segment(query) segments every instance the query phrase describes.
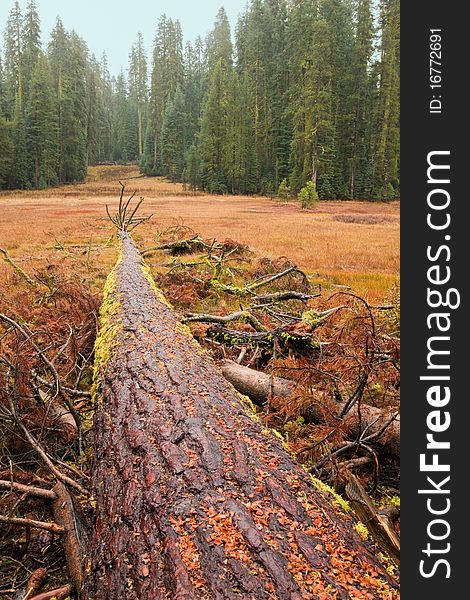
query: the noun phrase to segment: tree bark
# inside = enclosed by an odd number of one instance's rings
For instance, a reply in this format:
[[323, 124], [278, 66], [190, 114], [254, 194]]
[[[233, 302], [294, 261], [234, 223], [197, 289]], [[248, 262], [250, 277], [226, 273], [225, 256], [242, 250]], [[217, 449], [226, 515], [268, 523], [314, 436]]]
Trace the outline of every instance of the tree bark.
[[267, 402], [269, 398], [275, 396], [285, 398], [293, 397], [298, 389], [294, 381], [274, 376], [244, 366], [229, 360], [224, 360], [222, 367], [222, 372], [225, 378], [241, 393], [248, 396], [256, 404], [261, 406]]
[[101, 328], [96, 347], [95, 406], [95, 439], [93, 493], [96, 504], [96, 517], [88, 561], [88, 577], [81, 597], [89, 600], [240, 599], [394, 598], [397, 587], [352, 527], [351, 521], [285, 451], [280, 441], [263, 427], [243, 400], [191, 337], [161, 296], [130, 237], [122, 235], [122, 255], [107, 281], [101, 315]]
[[[293, 397], [298, 391], [294, 382], [286, 379], [272, 376], [227, 360], [223, 363], [222, 372], [226, 379], [240, 392], [250, 397], [255, 404], [263, 405], [271, 396], [278, 396], [284, 398]], [[356, 435], [362, 431], [366, 431], [367, 436], [378, 435], [374, 442], [380, 446], [385, 454], [398, 458], [400, 454], [400, 419], [399, 415], [388, 425], [383, 433], [379, 435], [380, 431], [392, 418], [395, 411], [373, 407], [362, 403], [360, 411], [361, 415], [361, 422], [359, 422], [356, 411], [352, 410], [345, 418], [350, 435]], [[325, 396], [324, 402], [312, 403], [308, 408], [308, 418], [314, 422], [324, 422], [326, 412], [331, 415], [331, 410], [325, 411], [324, 403], [328, 402], [328, 410], [332, 405], [338, 418], [339, 418], [345, 403], [334, 403]]]

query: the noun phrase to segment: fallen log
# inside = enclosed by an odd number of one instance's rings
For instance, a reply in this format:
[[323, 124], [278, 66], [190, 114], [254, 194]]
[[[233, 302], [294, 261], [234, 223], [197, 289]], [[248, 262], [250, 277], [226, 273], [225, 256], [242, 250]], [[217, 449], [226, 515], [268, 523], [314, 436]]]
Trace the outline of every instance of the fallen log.
[[262, 406], [268, 401], [270, 397], [277, 397], [288, 398], [292, 396], [296, 393], [297, 389], [295, 382], [281, 377], [273, 376], [239, 364], [229, 360], [225, 360], [222, 365], [222, 372], [225, 378], [241, 393], [249, 397], [257, 406]]
[[156, 287], [132, 240], [123, 232], [121, 257], [107, 280], [100, 319], [100, 332], [96, 345], [94, 393], [95, 408], [93, 490], [96, 512], [82, 597], [91, 600], [226, 599], [249, 599], [397, 598], [397, 586], [353, 528], [351, 519], [337, 507], [331, 496], [286, 452], [280, 440], [257, 421], [248, 401], [236, 392], [180, 323]]
[[[253, 402], [261, 406], [267, 402], [270, 397], [277, 396], [284, 398], [290, 398], [299, 393], [295, 383], [286, 379], [272, 376], [238, 364], [227, 359], [222, 366], [222, 373], [226, 378], [237, 390], [251, 398]], [[346, 421], [350, 434], [356, 436], [362, 432], [376, 443], [380, 445], [386, 454], [395, 457], [399, 457], [400, 451], [400, 419], [398, 415], [393, 419], [394, 412], [387, 409], [380, 409], [361, 403], [361, 423], [355, 413], [349, 414]], [[322, 402], [312, 402], [308, 409], [308, 418], [313, 422], [323, 422], [326, 414], [331, 414], [331, 406], [339, 419], [345, 404], [343, 403], [333, 403], [325, 398], [325, 403], [328, 402], [328, 411]]]

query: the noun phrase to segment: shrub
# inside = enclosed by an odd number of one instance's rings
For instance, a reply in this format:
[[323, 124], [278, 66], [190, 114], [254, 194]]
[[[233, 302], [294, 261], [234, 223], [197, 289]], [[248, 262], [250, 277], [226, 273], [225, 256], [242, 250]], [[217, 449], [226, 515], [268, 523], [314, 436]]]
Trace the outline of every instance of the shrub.
[[298, 199], [300, 202], [303, 209], [313, 208], [316, 204], [318, 200], [318, 195], [315, 184], [311, 181], [308, 181], [305, 187], [301, 189], [298, 195]]
[[277, 192], [278, 197], [286, 201], [289, 199], [290, 195], [290, 188], [287, 182], [287, 178], [284, 178], [279, 185], [278, 190], [278, 194]]

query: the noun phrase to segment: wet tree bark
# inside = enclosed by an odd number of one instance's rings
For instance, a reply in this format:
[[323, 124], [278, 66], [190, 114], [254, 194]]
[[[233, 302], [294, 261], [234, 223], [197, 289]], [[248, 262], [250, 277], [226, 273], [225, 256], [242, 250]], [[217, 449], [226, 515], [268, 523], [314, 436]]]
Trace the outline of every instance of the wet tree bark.
[[93, 491], [97, 511], [82, 596], [88, 600], [163, 599], [186, 600], [200, 598], [356, 599], [394, 598], [397, 588], [353, 529], [350, 518], [336, 507], [334, 502], [286, 452], [281, 442], [257, 421], [245, 399], [241, 398], [182, 326], [155, 287], [132, 240], [123, 233], [121, 257], [107, 281], [101, 315], [101, 330], [96, 349], [95, 403], [95, 443]]

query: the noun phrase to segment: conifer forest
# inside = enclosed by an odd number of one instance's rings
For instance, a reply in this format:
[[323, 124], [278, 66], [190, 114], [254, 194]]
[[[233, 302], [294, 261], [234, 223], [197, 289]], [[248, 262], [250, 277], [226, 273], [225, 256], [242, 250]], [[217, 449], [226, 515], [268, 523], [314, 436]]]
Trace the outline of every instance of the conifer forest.
[[140, 34], [130, 48], [129, 61], [116, 76], [110, 76], [106, 55], [93, 57], [78, 32], [66, 30], [59, 17], [48, 41], [41, 37], [41, 24], [34, 0], [30, 0], [23, 12], [18, 2], [13, 5], [4, 33], [0, 59], [0, 188], [37, 188], [84, 180], [89, 165], [110, 162], [138, 162], [143, 174], [163, 176], [209, 193], [296, 194], [310, 182], [311, 193], [323, 199], [397, 199], [399, 195], [399, 0], [251, 0], [232, 31], [223, 7], [206, 35], [186, 44], [180, 23], [163, 15], [157, 21], [151, 56], [147, 56], [145, 42]]

